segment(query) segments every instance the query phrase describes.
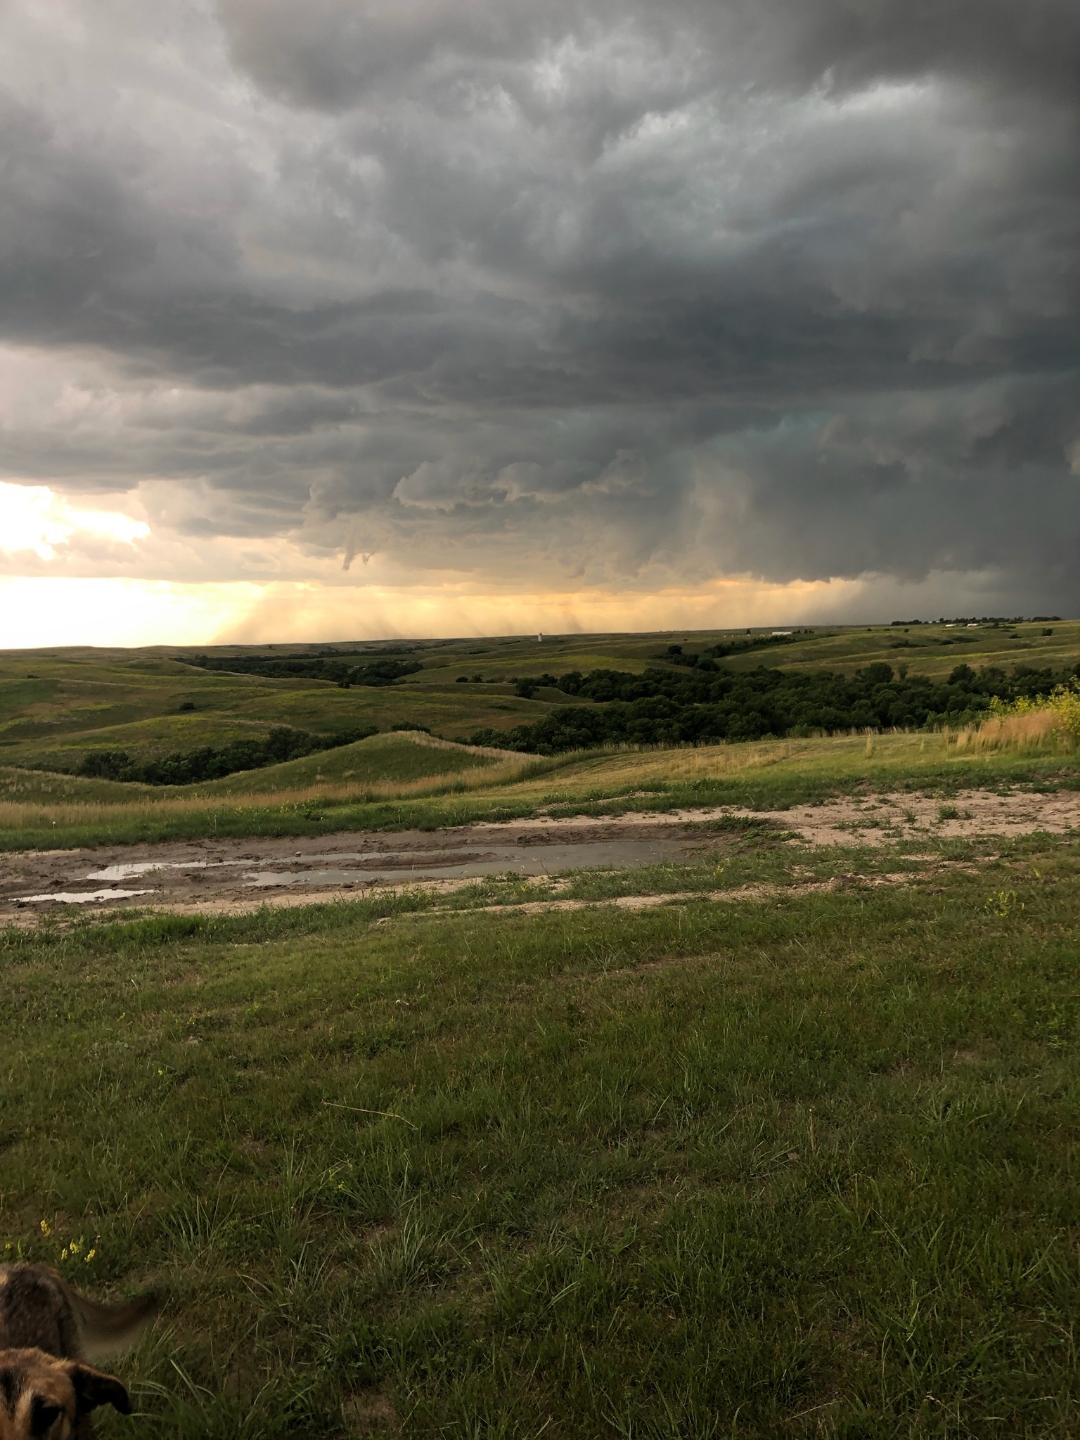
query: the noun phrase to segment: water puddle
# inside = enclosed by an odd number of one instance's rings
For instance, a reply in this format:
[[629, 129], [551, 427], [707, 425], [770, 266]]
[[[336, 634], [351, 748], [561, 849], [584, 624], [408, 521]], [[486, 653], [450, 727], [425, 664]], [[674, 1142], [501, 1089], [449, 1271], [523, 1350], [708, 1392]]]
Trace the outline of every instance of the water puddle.
[[[359, 858], [383, 861], [382, 865], [294, 870], [267, 869], [247, 872], [243, 878], [248, 885], [263, 888], [304, 884], [339, 885], [401, 880], [403, 870], [416, 879], [449, 879], [511, 873], [524, 876], [550, 875], [572, 869], [591, 868], [621, 869], [686, 858], [683, 844], [652, 837], [647, 840], [620, 840], [521, 847], [516, 845], [495, 847], [469, 855], [414, 852], [374, 852]], [[303, 864], [353, 856], [296, 857]]]
[[[203, 858], [150, 858], [115, 861], [89, 872], [66, 873], [59, 863], [32, 878], [24, 875], [20, 885], [42, 887], [40, 892], [11, 897], [7, 902], [22, 906], [91, 906], [136, 901], [154, 895], [157, 904], [187, 900], [210, 903], [255, 890], [333, 891], [377, 884], [404, 884], [478, 878], [491, 875], [546, 876], [584, 869], [622, 869], [689, 860], [701, 843], [694, 837], [653, 832], [646, 836], [604, 835], [594, 831], [587, 836], [558, 838], [547, 844], [539, 838], [486, 833], [437, 838], [407, 835], [388, 837], [387, 849], [361, 848], [354, 850], [300, 850], [290, 854], [283, 843], [235, 848], [229, 858], [220, 858], [222, 850], [208, 851]], [[155, 887], [136, 888], [143, 877], [155, 876]], [[85, 889], [63, 889], [84, 879], [91, 884]]]
[[115, 881], [138, 877], [151, 872], [163, 870], [199, 870], [241, 866], [250, 863], [250, 859], [244, 860], [211, 862], [202, 860], [182, 862], [173, 862], [159, 861], [118, 863], [87, 874], [86, 879]]
[[79, 904], [98, 903], [114, 900], [124, 900], [155, 893], [153, 889], [139, 889], [133, 890], [112, 888], [88, 892], [63, 892], [17, 897], [17, 904], [34, 904], [48, 902], [64, 904]]
[[[257, 857], [249, 856], [238, 860], [211, 861], [207, 860], [120, 862], [86, 874], [86, 880], [122, 881], [161, 871], [209, 870], [225, 868], [238, 868], [257, 863]], [[291, 865], [323, 865], [328, 861], [363, 861], [377, 860], [387, 864], [398, 862], [410, 867], [417, 861], [417, 852], [403, 851], [366, 851], [308, 855], [298, 854], [288, 857], [287, 863]]]

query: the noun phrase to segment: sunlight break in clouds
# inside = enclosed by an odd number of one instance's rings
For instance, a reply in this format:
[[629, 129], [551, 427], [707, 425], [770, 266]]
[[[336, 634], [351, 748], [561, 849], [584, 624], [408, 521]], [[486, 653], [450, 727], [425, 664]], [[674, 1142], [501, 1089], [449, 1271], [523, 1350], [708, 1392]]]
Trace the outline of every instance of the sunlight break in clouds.
[[290, 642], [470, 636], [670, 631], [801, 623], [830, 624], [854, 613], [879, 622], [893, 614], [938, 613], [959, 593], [972, 611], [984, 611], [998, 577], [984, 576], [985, 593], [972, 589], [969, 576], [939, 575], [920, 586], [898, 586], [886, 580], [837, 580], [769, 586], [749, 580], [716, 580], [696, 588], [539, 594], [484, 590], [467, 578], [408, 588], [374, 584], [359, 587], [327, 583], [175, 582], [87, 578], [0, 578], [0, 648], [76, 645], [123, 646]]
[[775, 617], [827, 612], [850, 602], [850, 583], [763, 587], [748, 582], [720, 581], [696, 591], [511, 595], [481, 591], [468, 581], [400, 588], [376, 585], [360, 587], [314, 583], [185, 583], [91, 578], [0, 578], [0, 648], [73, 645], [126, 646], [304, 641], [309, 639], [334, 640], [512, 634], [598, 632], [713, 627], [721, 614], [735, 625], [768, 624]]
[[128, 545], [149, 537], [151, 529], [146, 523], [119, 512], [80, 508], [45, 486], [29, 486], [0, 482], [0, 551], [14, 557], [21, 552], [31, 552], [43, 561], [53, 561], [85, 540], [113, 542]]

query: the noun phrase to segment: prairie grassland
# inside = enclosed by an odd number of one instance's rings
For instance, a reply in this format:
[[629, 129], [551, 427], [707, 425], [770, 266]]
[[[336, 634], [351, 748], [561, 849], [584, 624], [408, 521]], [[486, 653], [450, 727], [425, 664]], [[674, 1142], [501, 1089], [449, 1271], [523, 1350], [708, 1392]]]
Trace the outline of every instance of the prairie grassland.
[[283, 725], [324, 734], [340, 733], [366, 723], [387, 731], [400, 724], [420, 724], [452, 736], [467, 735], [482, 726], [505, 728], [539, 719], [552, 707], [542, 699], [522, 700], [510, 684], [458, 685], [435, 670], [424, 670], [422, 684], [344, 690], [328, 682], [300, 677], [289, 679], [204, 671], [170, 658], [118, 652], [24, 656], [0, 653], [0, 754], [7, 763], [56, 770], [75, 770], [88, 749], [122, 749], [141, 762], [169, 753], [264, 735], [270, 727]]
[[469, 771], [490, 771], [496, 762], [512, 762], [520, 768], [526, 758], [509, 751], [466, 747], [432, 737], [419, 730], [372, 735], [365, 740], [270, 767], [234, 773], [219, 780], [179, 788], [208, 797], [259, 795], [265, 798], [279, 793], [294, 794], [302, 791], [344, 797], [365, 793], [370, 786], [389, 786], [385, 793], [392, 793], [395, 785], [406, 786], [436, 777], [449, 777]]
[[[574, 703], [573, 697], [542, 689], [529, 700], [515, 694], [512, 677], [608, 668], [638, 672], [666, 661], [669, 641], [694, 651], [747, 638], [744, 632], [710, 631], [659, 635], [549, 636], [540, 644], [524, 637], [414, 642], [396, 648], [424, 667], [396, 686], [343, 689], [318, 678], [277, 678], [204, 670], [187, 663], [195, 651], [153, 649], [138, 651], [84, 649], [0, 652], [0, 755], [8, 764], [74, 770], [88, 748], [125, 749], [140, 762], [201, 745], [218, 746], [281, 725], [334, 734], [368, 722], [385, 731], [399, 724], [422, 724], [450, 738], [463, 738], [486, 726], [502, 731], [543, 718], [553, 707]], [[1062, 669], [1080, 660], [1080, 621], [1000, 627], [833, 627], [798, 633], [782, 643], [727, 657], [724, 668], [826, 669], [847, 674], [877, 660], [943, 681], [957, 664]], [[318, 655], [325, 646], [217, 647], [215, 653], [272, 654], [274, 658]], [[387, 646], [346, 647], [360, 660]], [[462, 675], [483, 675], [483, 683], [457, 684]]]
[[998, 705], [994, 714], [977, 726], [965, 727], [951, 739], [958, 751], [1010, 750], [1030, 754], [1073, 754], [1080, 746], [1080, 682], [1056, 687], [1050, 695], [1033, 700], [1020, 700], [1008, 706]]
[[[395, 752], [403, 769], [422, 760], [432, 772], [398, 780], [313, 779], [318, 756], [196, 787], [160, 788], [114, 785], [107, 799], [36, 798], [0, 801], [0, 850], [134, 843], [213, 836], [304, 835], [344, 830], [433, 829], [475, 821], [525, 818], [542, 809], [556, 814], [675, 809], [723, 803], [771, 810], [861, 789], [887, 790], [920, 789], [949, 793], [963, 787], [1021, 783], [1050, 787], [1080, 784], [1080, 774], [1068, 756], [1003, 746], [984, 749], [957, 746], [951, 734], [874, 734], [652, 750], [605, 750], [552, 757], [487, 755], [463, 770], [455, 757], [476, 753], [450, 745], [433, 747], [409, 733], [376, 737], [347, 749], [378, 748], [383, 762]], [[300, 766], [307, 783], [280, 789], [279, 772]], [[133, 797], [113, 801], [111, 793], [130, 790]]]
[[[1075, 980], [1080, 854], [1075, 839], [937, 845], [941, 857], [982, 862], [939, 882], [890, 888], [862, 888], [850, 875], [900, 858], [854, 852], [825, 855], [752, 835], [728, 864], [740, 884], [763, 878], [790, 887], [769, 903], [692, 901], [632, 915], [609, 908], [531, 916], [472, 910], [492, 897], [488, 881], [437, 915], [423, 893], [228, 918], [157, 917], [5, 933], [1, 1024], [10, 1041], [0, 1075], [3, 1157], [0, 1228], [7, 1253], [56, 1263], [96, 1296], [152, 1282], [169, 1295], [162, 1322], [120, 1368], [141, 1412], [135, 1423], [105, 1416], [102, 1440], [258, 1440], [282, 1436], [719, 1440], [725, 1437], [1072, 1437], [1080, 1426], [1076, 1309], [1080, 1016]], [[797, 881], [803, 869], [848, 875], [849, 889], [807, 895]]]
[[1058, 669], [1075, 662], [1080, 652], [1080, 621], [1066, 620], [1048, 626], [1041, 623], [1024, 623], [1014, 626], [979, 626], [973, 629], [944, 625], [852, 627], [840, 627], [792, 637], [792, 641], [763, 657], [759, 651], [735, 656], [724, 663], [734, 669], [753, 669], [761, 662], [787, 669], [823, 668], [848, 673], [873, 661], [884, 660], [895, 667], [904, 663], [914, 672], [943, 680], [959, 662], [975, 667], [996, 666], [1008, 672], [1016, 665]]
[[0, 766], [0, 803], [9, 802], [26, 805], [67, 805], [98, 801], [119, 805], [131, 803], [141, 798], [151, 798], [162, 793], [151, 786], [69, 775], [53, 772], [23, 769], [15, 766]]

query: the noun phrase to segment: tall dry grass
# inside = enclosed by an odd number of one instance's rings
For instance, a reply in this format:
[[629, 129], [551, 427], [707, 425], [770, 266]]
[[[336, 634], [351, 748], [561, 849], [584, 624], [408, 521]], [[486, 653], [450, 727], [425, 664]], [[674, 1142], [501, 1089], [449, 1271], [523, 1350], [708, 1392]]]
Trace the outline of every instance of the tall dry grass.
[[1011, 751], [1021, 753], [1040, 754], [1069, 753], [1077, 747], [1077, 738], [1066, 716], [1059, 710], [1047, 707], [993, 715], [978, 725], [965, 727], [950, 736], [950, 747], [959, 752], [978, 753]]

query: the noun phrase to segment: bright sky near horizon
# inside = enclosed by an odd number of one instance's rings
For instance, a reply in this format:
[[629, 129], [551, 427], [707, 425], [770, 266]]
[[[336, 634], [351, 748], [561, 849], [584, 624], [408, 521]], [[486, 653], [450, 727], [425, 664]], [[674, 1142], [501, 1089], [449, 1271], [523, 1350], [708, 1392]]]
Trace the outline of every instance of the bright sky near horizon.
[[1080, 613], [1080, 327], [1078, 320], [1080, 9], [1070, 0], [671, 0], [663, 6], [631, 0], [237, 0], [8, 0], [0, 23], [0, 647], [654, 629], [992, 613]]

